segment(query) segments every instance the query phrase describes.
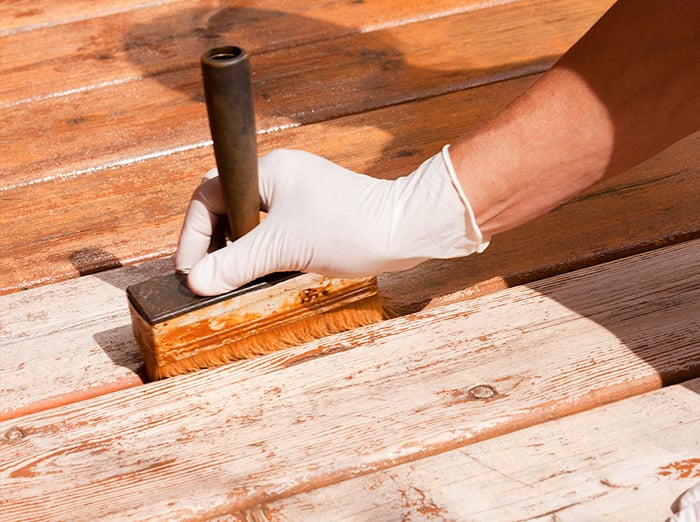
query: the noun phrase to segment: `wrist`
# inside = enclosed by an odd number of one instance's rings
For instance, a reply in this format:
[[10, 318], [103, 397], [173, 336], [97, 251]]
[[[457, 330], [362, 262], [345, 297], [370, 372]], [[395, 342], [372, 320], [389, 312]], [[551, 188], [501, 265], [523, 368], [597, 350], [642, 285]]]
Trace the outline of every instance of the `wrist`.
[[484, 235], [479, 225], [473, 208], [460, 183], [453, 165], [449, 151], [450, 145], [448, 144], [441, 149], [441, 154], [445, 167], [447, 176], [448, 176], [452, 185], [464, 207], [466, 224], [465, 229], [470, 240], [474, 243], [476, 252], [481, 253], [489, 246], [491, 237]]
[[467, 256], [475, 252], [482, 252], [489, 245], [488, 238], [484, 238], [479, 228], [467, 197], [460, 193], [459, 184], [455, 182], [454, 171], [446, 148], [424, 161], [411, 175], [392, 181], [386, 201], [391, 201], [391, 223], [388, 234], [387, 249], [389, 257], [413, 259], [413, 264], [429, 259], [447, 259]]

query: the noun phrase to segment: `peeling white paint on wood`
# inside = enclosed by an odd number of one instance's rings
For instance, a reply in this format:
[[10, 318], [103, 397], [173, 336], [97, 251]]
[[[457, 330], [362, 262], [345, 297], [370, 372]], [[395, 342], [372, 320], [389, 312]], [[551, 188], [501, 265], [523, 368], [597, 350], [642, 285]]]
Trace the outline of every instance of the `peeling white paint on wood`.
[[133, 337], [125, 292], [127, 286], [157, 274], [172, 270], [172, 262], [168, 259], [101, 273], [16, 293], [0, 296], [1, 313], [0, 318], [0, 419], [58, 404], [141, 383], [136, 371], [142, 363], [138, 347]]
[[[443, 307], [339, 335], [271, 356], [134, 388], [1, 423], [0, 434], [16, 428], [25, 436], [0, 445], [0, 498], [4, 499], [0, 519], [43, 519], [172, 520], [220, 515], [443, 452], [660, 387], [660, 374], [678, 381], [697, 374], [700, 367], [700, 282], [697, 266], [700, 241], [694, 241], [501, 292], [473, 301]], [[498, 395], [487, 401], [473, 400], [469, 390], [478, 383], [493, 386]]]
[[260, 521], [278, 522], [285, 521], [325, 522], [331, 520], [387, 522], [402, 521], [462, 521], [471, 520], [501, 522], [524, 520], [582, 521], [586, 520], [663, 521], [671, 514], [671, 504], [680, 493], [700, 481], [700, 378], [681, 385], [676, 385], [436, 455], [253, 508]]

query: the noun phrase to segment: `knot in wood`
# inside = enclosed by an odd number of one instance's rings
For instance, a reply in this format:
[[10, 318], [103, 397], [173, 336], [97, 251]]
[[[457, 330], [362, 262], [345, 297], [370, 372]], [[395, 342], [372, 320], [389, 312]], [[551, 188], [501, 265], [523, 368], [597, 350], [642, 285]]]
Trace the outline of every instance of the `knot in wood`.
[[473, 387], [469, 389], [469, 393], [472, 398], [480, 400], [484, 400], [492, 398], [497, 396], [497, 392], [492, 386], [484, 384], [480, 384]]
[[13, 427], [4, 433], [4, 439], [9, 442], [17, 442], [25, 437], [25, 433], [21, 428], [17, 427]]

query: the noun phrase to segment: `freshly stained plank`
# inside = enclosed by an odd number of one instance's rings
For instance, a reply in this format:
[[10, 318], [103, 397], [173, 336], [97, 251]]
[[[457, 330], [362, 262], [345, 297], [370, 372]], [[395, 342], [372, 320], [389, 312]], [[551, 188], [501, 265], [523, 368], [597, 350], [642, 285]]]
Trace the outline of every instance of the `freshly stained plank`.
[[239, 515], [258, 514], [258, 522], [352, 520], [390, 521], [401, 520], [471, 520], [503, 522], [521, 520], [595, 520], [662, 521], [670, 515], [672, 502], [681, 492], [700, 481], [700, 378], [683, 383], [477, 443], [254, 508]]
[[[538, 0], [516, 3], [293, 47], [251, 57], [259, 132], [270, 132], [457, 90], [547, 69], [595, 20], [601, 11], [586, 1]], [[199, 67], [189, 67], [123, 83], [108, 83], [102, 87], [0, 108], [0, 140], [13, 154], [0, 157], [1, 190], [60, 176], [75, 176], [108, 165], [200, 146], [209, 140], [201, 91]], [[99, 83], [99, 76], [91, 75], [90, 84]]]
[[[16, 188], [5, 192], [0, 202], [4, 231], [0, 239], [0, 293], [64, 279], [82, 273], [113, 267], [116, 262], [124, 264], [172, 252], [190, 195], [203, 173], [213, 165], [213, 154], [209, 145], [142, 161]], [[359, 171], [367, 171], [378, 176], [393, 177], [408, 165], [416, 165], [464, 128], [469, 128], [507, 103], [534, 80], [525, 78], [462, 92], [405, 106], [400, 106], [273, 134], [259, 136], [259, 149], [261, 153], [280, 147], [300, 148], [317, 152]], [[425, 123], [438, 113], [434, 129], [425, 129]], [[459, 117], [455, 117], [455, 105], [462, 107]], [[420, 141], [415, 136], [421, 130], [425, 131]], [[384, 122], [391, 122], [389, 128], [383, 129]]]
[[[331, 1], [291, 2], [283, 0], [256, 1], [254, 7], [237, 6], [213, 0], [186, 2], [153, 3], [130, 9], [120, 5], [111, 16], [90, 17], [96, 9], [84, 9], [84, 16], [74, 15], [76, 23], [63, 23], [50, 19], [44, 26], [35, 24], [33, 30], [0, 36], [0, 74], [4, 79], [0, 89], [0, 104], [14, 104], [103, 84], [123, 82], [181, 68], [196, 68], [201, 53], [207, 48], [225, 43], [237, 43], [253, 54], [344, 36], [459, 14], [473, 10], [492, 7], [495, 3], [481, 0], [443, 0], [432, 2], [407, 1], [361, 2]], [[597, 0], [601, 14], [607, 6], [605, 2]]]
[[102, 0], [98, 3], [91, 0], [73, 0], [69, 2], [57, 2], [53, 0], [33, 0], [29, 2], [25, 0], [3, 0], [0, 13], [2, 14], [2, 26], [0, 26], [0, 35], [4, 35], [19, 32], [33, 31], [41, 27], [65, 24], [69, 24], [77, 20], [82, 20], [100, 17], [127, 10], [132, 10], [165, 3], [174, 3], [173, 0], [108, 0]]
[[[173, 520], [226, 514], [456, 448], [635, 395], [700, 375], [700, 274], [696, 271], [700, 240], [560, 276], [469, 301], [360, 329], [262, 358], [129, 389], [0, 423], [0, 433], [9, 434], [0, 446], [0, 495], [4, 519], [69, 519], [107, 517], [123, 519]], [[491, 385], [497, 395], [486, 401], [473, 400], [470, 390], [477, 385]]]
[[[5, 192], [0, 200], [4, 231], [0, 239], [0, 294], [115, 266], [170, 254], [174, 248], [189, 196], [202, 174], [213, 165], [213, 154], [208, 146], [193, 150], [28, 186]], [[698, 184], [700, 133], [689, 138], [629, 173], [593, 188], [584, 195], [531, 224], [495, 238], [485, 255], [468, 257], [464, 262], [430, 263], [410, 273], [398, 275], [390, 290], [407, 310], [428, 299], [474, 287], [496, 277], [501, 288], [504, 278], [517, 279], [524, 273], [545, 273], [562, 264], [580, 266], [593, 263], [615, 251], [628, 252], [659, 241], [668, 243], [697, 234], [700, 221], [700, 192]], [[330, 158], [345, 166], [380, 177], [394, 177], [406, 173], [459, 134], [495, 112], [531, 84], [534, 78], [523, 78], [327, 122], [260, 136], [260, 153], [279, 147], [303, 148]]]

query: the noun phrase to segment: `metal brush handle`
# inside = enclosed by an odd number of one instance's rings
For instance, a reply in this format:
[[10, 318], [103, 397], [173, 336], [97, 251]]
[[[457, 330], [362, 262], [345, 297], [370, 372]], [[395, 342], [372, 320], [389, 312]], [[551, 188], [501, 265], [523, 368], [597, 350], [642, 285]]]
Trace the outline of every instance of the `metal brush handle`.
[[208, 50], [201, 56], [201, 66], [206, 105], [217, 167], [228, 218], [231, 238], [235, 240], [247, 233], [259, 223], [259, 202], [255, 119], [250, 70], [248, 55], [243, 49], [233, 46], [225, 46]]

